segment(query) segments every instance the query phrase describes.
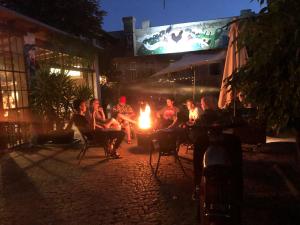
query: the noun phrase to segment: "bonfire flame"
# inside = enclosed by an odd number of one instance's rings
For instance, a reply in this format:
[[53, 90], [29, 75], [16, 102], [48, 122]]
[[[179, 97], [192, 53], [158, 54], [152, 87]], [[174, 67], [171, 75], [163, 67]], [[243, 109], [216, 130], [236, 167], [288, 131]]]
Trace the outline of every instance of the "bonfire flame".
[[142, 129], [149, 129], [151, 126], [151, 121], [150, 112], [151, 114], [150, 106], [147, 104], [144, 111], [141, 108], [140, 110], [139, 123], [139, 127]]

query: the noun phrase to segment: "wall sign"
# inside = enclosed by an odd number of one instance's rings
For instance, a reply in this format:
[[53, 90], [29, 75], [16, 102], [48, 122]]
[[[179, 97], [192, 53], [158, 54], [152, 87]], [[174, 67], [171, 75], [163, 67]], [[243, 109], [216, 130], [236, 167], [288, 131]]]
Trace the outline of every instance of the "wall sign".
[[136, 55], [142, 55], [161, 54], [194, 51], [211, 49], [220, 48], [225, 48], [228, 43], [228, 30], [226, 25], [233, 19], [231, 18], [222, 19], [178, 24], [164, 26], [145, 28], [147, 29], [136, 29]]

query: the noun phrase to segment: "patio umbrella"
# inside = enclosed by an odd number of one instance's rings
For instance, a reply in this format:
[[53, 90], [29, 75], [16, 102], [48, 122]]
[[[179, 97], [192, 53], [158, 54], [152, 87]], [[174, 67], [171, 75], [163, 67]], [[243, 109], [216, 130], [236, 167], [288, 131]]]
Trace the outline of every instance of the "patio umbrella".
[[238, 24], [237, 22], [230, 24], [229, 36], [229, 40], [226, 57], [223, 75], [218, 104], [219, 108], [224, 108], [234, 99], [235, 101], [236, 93], [232, 93], [232, 91], [230, 91], [230, 86], [226, 87], [225, 84], [225, 80], [232, 75], [232, 73], [239, 69], [242, 66], [246, 64], [248, 57], [248, 55], [245, 47], [238, 49], [237, 43], [237, 39], [239, 31]]

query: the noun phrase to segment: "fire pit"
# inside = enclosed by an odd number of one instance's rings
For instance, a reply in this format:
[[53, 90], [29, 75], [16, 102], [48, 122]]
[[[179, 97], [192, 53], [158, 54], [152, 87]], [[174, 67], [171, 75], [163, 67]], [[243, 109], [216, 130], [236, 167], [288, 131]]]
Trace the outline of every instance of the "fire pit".
[[151, 146], [151, 136], [153, 132], [151, 120], [151, 110], [149, 105], [146, 105], [145, 109], [140, 109], [140, 113], [138, 125], [139, 125], [139, 128], [137, 132], [136, 131], [137, 137], [137, 141], [138, 147], [140, 147], [146, 150], [149, 150]]
[[151, 146], [151, 142], [152, 130], [147, 131], [141, 130], [140, 129], [137, 133], [137, 143], [138, 147], [143, 148], [141, 149], [149, 150]]

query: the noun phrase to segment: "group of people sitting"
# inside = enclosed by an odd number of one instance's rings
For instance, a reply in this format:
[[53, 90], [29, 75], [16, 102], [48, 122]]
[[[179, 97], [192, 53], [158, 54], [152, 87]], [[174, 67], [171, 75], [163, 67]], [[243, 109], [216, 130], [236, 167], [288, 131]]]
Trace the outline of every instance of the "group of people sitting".
[[79, 130], [79, 131], [89, 139], [99, 143], [114, 143], [112, 147], [109, 152], [110, 156], [114, 158], [119, 158], [120, 156], [117, 151], [123, 139], [125, 134], [121, 129], [120, 124], [114, 119], [105, 119], [105, 114], [104, 116], [103, 110], [99, 109], [99, 102], [96, 98], [91, 101], [91, 110], [87, 110], [86, 100], [75, 100], [73, 105], [75, 112], [68, 125], [66, 129], [70, 129], [74, 124]]
[[[109, 152], [110, 156], [114, 158], [119, 158], [120, 154], [118, 153], [118, 149], [125, 136], [125, 132], [128, 134], [130, 131], [129, 123], [136, 123], [131, 117], [135, 115], [134, 114], [132, 108], [126, 104], [126, 97], [122, 96], [119, 102], [113, 109], [115, 114], [115, 118], [107, 118], [102, 107], [101, 107], [98, 99], [92, 99], [90, 102], [90, 107], [88, 108], [85, 100], [81, 100], [79, 99], [74, 101], [73, 106], [75, 112], [69, 123], [65, 129], [70, 129], [74, 124], [80, 131], [83, 135], [97, 143], [98, 142], [111, 143], [111, 148]], [[127, 142], [131, 144], [131, 136], [130, 133], [127, 137]]]
[[174, 105], [174, 98], [171, 97], [167, 98], [166, 102], [166, 106], [161, 109], [157, 112], [156, 116], [158, 120], [156, 123], [158, 128], [162, 129], [167, 128], [171, 129], [171, 128], [191, 126], [195, 125], [199, 120], [204, 112], [208, 110], [213, 111], [217, 110], [217, 106], [215, 100], [212, 96], [205, 96], [201, 98], [200, 103], [200, 107], [197, 106], [195, 102], [191, 99], [186, 100], [185, 104], [187, 108], [188, 112], [188, 120], [182, 119], [181, 113], [179, 108]]
[[[82, 133], [96, 141], [103, 141], [114, 142], [113, 147], [110, 151], [111, 157], [116, 158], [120, 157], [118, 150], [126, 134], [127, 138], [127, 143], [131, 144], [131, 134], [132, 124], [135, 125], [137, 120], [136, 115], [132, 107], [126, 103], [126, 97], [122, 95], [119, 99], [119, 103], [112, 108], [113, 118], [106, 118], [103, 108], [100, 105], [98, 99], [92, 99], [90, 102], [90, 106], [88, 110], [85, 100], [78, 100], [74, 101], [74, 108], [76, 111], [67, 127], [70, 128], [74, 123]], [[186, 100], [185, 104], [188, 111], [188, 119], [183, 121], [180, 117], [180, 109], [175, 106], [173, 97], [168, 97], [166, 100], [166, 105], [154, 113], [154, 130], [163, 131], [165, 130], [177, 132], [182, 137], [187, 135], [181, 135], [187, 130], [186, 127], [195, 127], [212, 123], [218, 116], [218, 108], [215, 99], [211, 96], [203, 96], [200, 101], [199, 108], [194, 101], [190, 99]], [[202, 171], [202, 162], [204, 153], [209, 144], [209, 140], [207, 132], [205, 129], [196, 129], [192, 142], [194, 145], [193, 157], [195, 186], [198, 189], [200, 184]]]
[[[98, 99], [92, 99], [90, 102], [90, 107], [87, 107], [85, 100], [74, 100], [74, 106], [75, 112], [70, 122], [67, 127], [68, 130], [74, 123], [81, 132], [89, 138], [93, 139], [96, 141], [110, 141], [114, 143], [113, 147], [110, 152], [111, 156], [117, 158], [119, 157], [118, 149], [126, 134], [127, 143], [131, 144], [132, 134], [132, 127], [137, 124], [136, 114], [131, 106], [127, 104], [125, 95], [119, 98], [119, 103], [112, 108], [112, 118], [107, 118], [102, 107], [101, 107]], [[174, 99], [170, 97], [166, 99], [166, 105], [155, 113], [155, 129], [172, 129], [180, 126], [183, 127], [186, 125], [191, 126], [198, 121], [202, 112], [207, 109], [214, 109], [215, 107], [211, 98], [205, 97], [201, 99], [201, 106], [202, 110], [197, 107], [194, 102], [190, 99], [186, 101], [186, 105], [189, 112], [188, 121], [183, 122], [177, 119], [180, 112], [179, 108], [174, 105]]]
[[[179, 108], [174, 105], [174, 98], [168, 98], [166, 102], [167, 105], [159, 111], [158, 111], [157, 115], [160, 120], [159, 125], [160, 123], [161, 128], [165, 128], [168, 130], [172, 130], [176, 133], [178, 138], [177, 141], [180, 143], [185, 143], [186, 141], [193, 144], [194, 148], [193, 155], [194, 179], [195, 189], [193, 196], [195, 200], [199, 198], [199, 191], [202, 174], [203, 162], [203, 157], [205, 152], [209, 145], [209, 140], [207, 127], [208, 127], [218, 121], [223, 114], [219, 111], [217, 106], [216, 101], [213, 96], [203, 96], [200, 101], [199, 108], [194, 101], [190, 99], [186, 100], [186, 106], [188, 110], [188, 119], [184, 120], [179, 118], [180, 112]], [[193, 128], [191, 132], [186, 131], [190, 129], [185, 129], [186, 127]]]

